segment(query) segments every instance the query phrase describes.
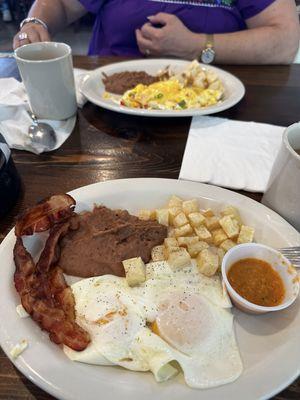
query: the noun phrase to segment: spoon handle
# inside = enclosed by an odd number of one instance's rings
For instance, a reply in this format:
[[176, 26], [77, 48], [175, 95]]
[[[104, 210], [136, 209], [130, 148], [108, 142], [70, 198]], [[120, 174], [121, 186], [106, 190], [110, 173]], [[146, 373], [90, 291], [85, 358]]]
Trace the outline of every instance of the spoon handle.
[[35, 115], [29, 110], [27, 111], [34, 124], [38, 124], [38, 121]]

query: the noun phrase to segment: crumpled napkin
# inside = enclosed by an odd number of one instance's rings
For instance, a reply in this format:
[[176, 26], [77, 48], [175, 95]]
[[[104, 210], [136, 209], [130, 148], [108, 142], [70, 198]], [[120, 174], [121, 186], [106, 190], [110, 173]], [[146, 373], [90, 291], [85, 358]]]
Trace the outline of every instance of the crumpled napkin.
[[284, 127], [254, 122], [235, 121], [216, 117], [194, 117], [191, 125], [183, 159], [179, 179], [197, 181], [238, 190], [244, 190], [252, 192], [265, 192], [272, 167], [281, 144]]
[[[40, 145], [31, 143], [28, 133], [28, 129], [32, 122], [27, 112], [29, 108], [28, 98], [23, 83], [13, 78], [4, 78], [0, 80], [0, 132], [4, 137], [10, 148], [25, 150], [38, 154], [46, 150]], [[66, 140], [70, 135], [74, 128], [76, 121], [76, 115], [62, 121], [48, 120], [38, 120], [41, 122], [49, 123], [54, 129], [56, 134], [57, 142], [55, 149], [59, 148]], [[74, 69], [74, 73], [76, 90], [77, 105], [81, 108], [86, 103], [86, 99], [82, 94], [79, 89], [82, 82], [88, 75], [88, 71], [81, 69]]]

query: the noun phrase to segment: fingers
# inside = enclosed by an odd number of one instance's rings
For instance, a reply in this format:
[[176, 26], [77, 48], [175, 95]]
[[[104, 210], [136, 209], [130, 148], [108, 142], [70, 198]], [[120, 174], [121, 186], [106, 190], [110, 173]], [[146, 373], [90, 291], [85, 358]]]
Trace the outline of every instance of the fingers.
[[51, 41], [51, 38], [49, 33], [48, 30], [41, 26], [39, 26], [40, 41]]
[[159, 37], [161, 32], [161, 28], [155, 28], [149, 23], [147, 23], [143, 25], [141, 29], [141, 32], [143, 36], [144, 37], [151, 40], [160, 38]]
[[153, 42], [147, 38], [143, 36], [141, 30], [137, 29], [136, 32], [136, 37], [138, 46], [140, 51], [144, 54], [149, 55], [149, 51], [152, 56], [155, 52], [155, 50], [153, 46]]
[[26, 31], [27, 35], [28, 35], [28, 39], [30, 43], [40, 42], [40, 36], [39, 32], [36, 27], [34, 29], [32, 26], [32, 28]]
[[[15, 36], [13, 42], [13, 48], [15, 49], [26, 44], [44, 41], [50, 41], [51, 39], [48, 31], [43, 26], [36, 24], [26, 24], [21, 31], [18, 32]], [[28, 38], [24, 38], [20, 37], [21, 34], [21, 37], [24, 33], [27, 37]]]
[[147, 17], [149, 21], [153, 24], [160, 24], [165, 25], [169, 22], [171, 21], [174, 16], [174, 15], [166, 13], [161, 12], [155, 15], [149, 16]]
[[30, 43], [28, 39], [26, 39], [20, 40], [19, 37], [20, 31], [18, 34], [14, 36], [13, 43], [13, 48], [14, 50], [23, 45], [28, 44]]

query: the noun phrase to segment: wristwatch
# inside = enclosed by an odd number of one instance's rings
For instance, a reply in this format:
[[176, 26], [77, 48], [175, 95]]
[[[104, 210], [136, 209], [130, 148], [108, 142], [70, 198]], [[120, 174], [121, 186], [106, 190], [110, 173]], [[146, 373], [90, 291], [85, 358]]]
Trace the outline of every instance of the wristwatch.
[[47, 31], [48, 29], [48, 28], [47, 24], [38, 18], [34, 17], [28, 17], [24, 19], [20, 24], [20, 28], [21, 30], [23, 26], [28, 23], [33, 23], [42, 25]]
[[215, 57], [214, 42], [214, 38], [213, 34], [207, 34], [206, 36], [205, 47], [202, 51], [200, 57], [200, 61], [206, 64], [210, 64], [214, 61]]

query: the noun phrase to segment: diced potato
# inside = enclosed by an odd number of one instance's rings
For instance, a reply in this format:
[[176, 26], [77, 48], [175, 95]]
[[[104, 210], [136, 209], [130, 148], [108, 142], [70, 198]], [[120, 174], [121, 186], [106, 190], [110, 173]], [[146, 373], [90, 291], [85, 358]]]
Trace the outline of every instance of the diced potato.
[[208, 249], [204, 249], [198, 254], [197, 259], [197, 264], [199, 271], [203, 274], [207, 276], [211, 276], [215, 274], [218, 269], [219, 263], [219, 259], [218, 255], [213, 253], [213, 252]]
[[239, 211], [238, 210], [236, 207], [232, 206], [228, 205], [230, 206], [226, 206], [221, 212], [221, 215], [224, 216], [231, 216], [236, 219], [239, 223], [241, 226], [242, 222]]
[[220, 227], [219, 220], [219, 218], [215, 216], [211, 217], [206, 217], [205, 220], [205, 224], [208, 230], [211, 230], [209, 231], [216, 229]]
[[173, 207], [168, 209], [169, 211], [169, 224], [172, 225], [175, 217], [181, 212], [182, 212], [182, 209], [179, 207]]
[[177, 207], [178, 207], [182, 208], [182, 204], [183, 200], [180, 198], [174, 195], [170, 198], [170, 199], [168, 203], [168, 208]]
[[168, 226], [169, 224], [169, 213], [168, 209], [157, 209], [156, 212], [156, 218], [157, 222], [163, 225]]
[[198, 200], [196, 199], [190, 199], [192, 200], [183, 201], [182, 206], [183, 212], [187, 215], [194, 212], [198, 212], [199, 210]]
[[198, 242], [199, 240], [198, 236], [188, 236], [184, 237], [179, 237], [178, 236], [177, 241], [179, 245], [185, 247], [191, 244]]
[[238, 244], [247, 243], [249, 243], [253, 241], [255, 229], [249, 226], [242, 225], [240, 231], [237, 241]]
[[199, 212], [194, 212], [189, 214], [188, 213], [188, 218], [190, 222], [190, 223], [193, 227], [197, 227], [204, 223], [205, 221], [205, 217]]
[[181, 248], [177, 245], [178, 246], [174, 246], [164, 247], [164, 255], [166, 261], [169, 257], [171, 253], [175, 252], [179, 249]]
[[236, 243], [233, 241], [229, 239], [225, 240], [225, 241], [221, 243], [219, 247], [225, 251], [226, 252], [232, 248], [232, 247], [236, 246]]
[[151, 253], [151, 257], [152, 261], [164, 261], [165, 259], [164, 249], [165, 249], [164, 245], [160, 245], [153, 247]]
[[169, 226], [168, 229], [168, 237], [175, 237], [175, 228]]
[[124, 267], [126, 280], [129, 286], [134, 286], [144, 282], [146, 279], [146, 268], [144, 263], [141, 257], [136, 257], [134, 258], [133, 258], [122, 261], [122, 263]]
[[218, 246], [224, 241], [227, 239], [227, 235], [226, 234], [222, 228], [220, 228], [213, 231], [212, 230], [213, 243], [217, 246]]
[[170, 254], [167, 260], [170, 267], [174, 270], [181, 268], [189, 264], [190, 262], [190, 256], [186, 249], [184, 248], [179, 248], [179, 249], [171, 253]]
[[222, 249], [214, 246], [210, 246], [212, 247], [209, 247], [209, 249], [212, 253], [217, 255], [218, 257], [218, 270], [220, 270], [222, 263], [223, 257], [224, 259], [225, 251]]
[[193, 229], [190, 224], [187, 224], [175, 229], [175, 236], [178, 237], [189, 235], [193, 233]]
[[204, 225], [200, 225], [202, 226], [196, 227], [194, 228], [195, 232], [199, 238], [199, 239], [207, 242], [211, 242], [212, 238], [212, 236], [210, 232], [208, 230]]
[[206, 242], [202, 241], [197, 241], [199, 242], [192, 243], [188, 245], [188, 253], [189, 253], [191, 257], [195, 257], [203, 250], [209, 247], [209, 246]]
[[213, 217], [215, 215], [211, 208], [209, 208], [203, 211], [202, 210], [202, 214], [205, 216], [203, 217]]
[[166, 248], [175, 247], [179, 247], [179, 246], [178, 242], [176, 238], [171, 237], [169, 238], [165, 238], [164, 241], [164, 245]]
[[138, 214], [139, 219], [144, 220], [154, 220], [156, 219], [156, 215], [155, 211], [146, 209], [141, 209], [139, 212], [139, 216]]
[[239, 226], [238, 221], [230, 216], [224, 216], [218, 221], [225, 232], [228, 238], [233, 238], [239, 235]]
[[187, 224], [189, 222], [186, 216], [183, 212], [181, 212], [176, 216], [174, 217], [173, 221], [173, 225], [177, 228]]

